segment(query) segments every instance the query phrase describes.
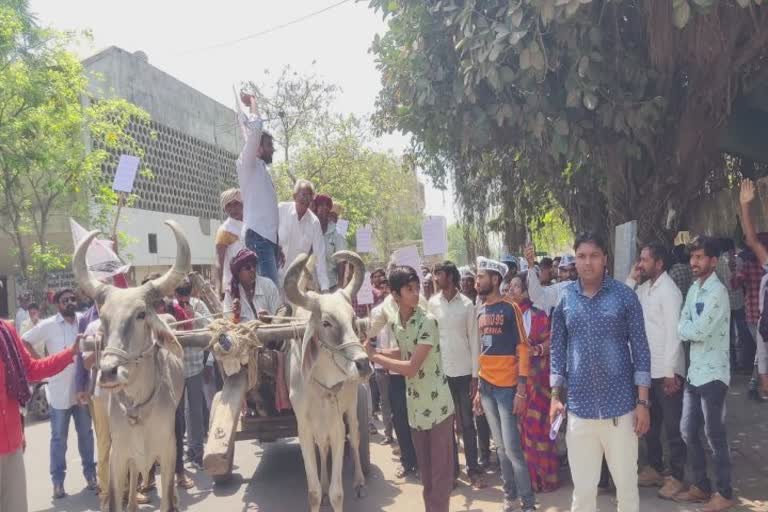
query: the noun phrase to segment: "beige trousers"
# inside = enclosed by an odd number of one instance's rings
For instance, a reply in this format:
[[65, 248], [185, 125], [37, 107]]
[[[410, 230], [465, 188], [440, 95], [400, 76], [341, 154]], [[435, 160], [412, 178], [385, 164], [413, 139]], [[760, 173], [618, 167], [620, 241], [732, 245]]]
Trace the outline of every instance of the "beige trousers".
[[0, 511], [17, 512], [27, 512], [28, 508], [27, 499], [26, 481], [25, 468], [22, 449], [20, 448], [11, 454], [0, 455]]
[[639, 512], [639, 497], [637, 468], [638, 446], [638, 438], [634, 431], [634, 411], [616, 419], [615, 425], [613, 419], [582, 419], [573, 414], [568, 414], [566, 439], [570, 469], [574, 487], [571, 512], [596, 512], [597, 487], [600, 477], [603, 456], [604, 454], [617, 491], [618, 512]]
[[106, 503], [107, 495], [109, 487], [109, 458], [111, 446], [111, 438], [108, 420], [108, 396], [94, 396], [92, 402], [92, 409], [91, 413], [96, 440], [97, 454], [97, 478], [100, 489], [100, 500], [102, 504]]

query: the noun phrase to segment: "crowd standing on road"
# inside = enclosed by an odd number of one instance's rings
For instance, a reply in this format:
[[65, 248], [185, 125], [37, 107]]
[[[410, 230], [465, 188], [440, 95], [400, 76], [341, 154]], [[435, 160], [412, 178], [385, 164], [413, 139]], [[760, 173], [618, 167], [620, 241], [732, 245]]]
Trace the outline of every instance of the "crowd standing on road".
[[[608, 246], [602, 234], [584, 233], [576, 237], [572, 254], [541, 258], [529, 244], [521, 257], [479, 258], [472, 267], [458, 268], [451, 260], [420, 269], [394, 264], [371, 271], [372, 306], [353, 304], [357, 316], [371, 320], [363, 341], [374, 371], [370, 384], [375, 411], [381, 411], [383, 439], [400, 457], [401, 467], [390, 478], [420, 477], [427, 512], [448, 512], [451, 494], [460, 476], [460, 445], [468, 480], [474, 488], [485, 488], [487, 471], [498, 469], [503, 482], [502, 511], [536, 510], [536, 495], [558, 489], [567, 463], [574, 486], [571, 512], [595, 512], [598, 487], [613, 484], [621, 512], [640, 512], [639, 486], [657, 486], [659, 498], [702, 504], [704, 512], [724, 511], [735, 505], [724, 404], [733, 371], [753, 372], [749, 398], [760, 403], [768, 391], [768, 318], [762, 314], [768, 285], [768, 239], [755, 232], [748, 209], [755, 196], [753, 183], [744, 180], [740, 196], [745, 247], [739, 253], [733, 240], [698, 237], [689, 247], [647, 243], [625, 284], [607, 275]], [[38, 305], [27, 295], [20, 296], [15, 325], [0, 320], [0, 510], [26, 511], [22, 419], [18, 411], [30, 398], [29, 381], [47, 378], [51, 410], [50, 472], [54, 499], [64, 499], [69, 418], [74, 420], [83, 472], [89, 489], [100, 493], [102, 509], [108, 506], [110, 433], [106, 413], [108, 397], [97, 388], [97, 353], [79, 354], [79, 338], [100, 333], [99, 304], [79, 312], [76, 291], [63, 288], [52, 298], [58, 314], [41, 320]], [[292, 201], [279, 204], [267, 166], [272, 162], [272, 136], [264, 131], [254, 96], [242, 95], [249, 112], [238, 114], [246, 141], [236, 166], [240, 188], [222, 192], [221, 206], [226, 218], [215, 236], [218, 292], [236, 322], [260, 319], [268, 323], [280, 306], [285, 265], [304, 252], [316, 255], [314, 278], [318, 292], [332, 292], [350, 281], [348, 269], [331, 257], [347, 245], [335, 225], [340, 207], [306, 180], [296, 181]], [[175, 414], [176, 486], [187, 489], [194, 485], [186, 475], [185, 463], [201, 469], [213, 391], [221, 388], [222, 378], [211, 354], [201, 348], [184, 348], [185, 393]], [[176, 288], [173, 297], [159, 297], [150, 307], [174, 318], [176, 331], [205, 328], [212, 316], [188, 279]], [[147, 503], [155, 485], [154, 468], [135, 491], [138, 503]], [[711, 447], [715, 481], [709, 481], [703, 436]], [[646, 444], [647, 460], [638, 468], [640, 440]], [[564, 459], [556, 441], [563, 430], [567, 455]]]

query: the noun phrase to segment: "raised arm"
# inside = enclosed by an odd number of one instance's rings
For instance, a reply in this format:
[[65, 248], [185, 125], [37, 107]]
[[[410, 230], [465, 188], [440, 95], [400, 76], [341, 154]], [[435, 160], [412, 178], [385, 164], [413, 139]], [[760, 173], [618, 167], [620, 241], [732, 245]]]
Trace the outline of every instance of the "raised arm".
[[748, 179], [743, 179], [741, 186], [740, 195], [741, 217], [741, 225], [745, 237], [746, 243], [755, 254], [759, 263], [762, 265], [768, 264], [768, 250], [759, 240], [750, 215], [750, 205], [755, 196], [755, 187], [753, 182]]
[[249, 111], [248, 115], [239, 110], [238, 117], [240, 122], [247, 136], [241, 155], [241, 160], [244, 165], [253, 165], [260, 157], [259, 149], [263, 130], [263, 123], [258, 111], [256, 100], [255, 96], [243, 94], [242, 97], [243, 101], [248, 100]]

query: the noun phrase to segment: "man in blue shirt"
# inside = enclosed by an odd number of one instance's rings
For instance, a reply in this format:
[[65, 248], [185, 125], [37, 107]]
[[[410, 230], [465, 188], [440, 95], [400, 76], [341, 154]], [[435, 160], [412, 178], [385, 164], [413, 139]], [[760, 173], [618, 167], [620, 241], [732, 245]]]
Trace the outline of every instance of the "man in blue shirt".
[[606, 275], [607, 245], [599, 236], [588, 233], [577, 237], [574, 247], [579, 280], [566, 287], [561, 301], [554, 311], [551, 350], [551, 378], [552, 392], [550, 420], [566, 413], [562, 399], [564, 386], [568, 389], [567, 403], [570, 414], [567, 427], [566, 442], [574, 487], [571, 512], [594, 512], [596, 508], [597, 486], [604, 454], [616, 487], [619, 510], [623, 512], [639, 512], [639, 499], [637, 469], [638, 437], [647, 432], [650, 422], [648, 394], [651, 382], [650, 353], [645, 331], [642, 309], [636, 294], [627, 286]]

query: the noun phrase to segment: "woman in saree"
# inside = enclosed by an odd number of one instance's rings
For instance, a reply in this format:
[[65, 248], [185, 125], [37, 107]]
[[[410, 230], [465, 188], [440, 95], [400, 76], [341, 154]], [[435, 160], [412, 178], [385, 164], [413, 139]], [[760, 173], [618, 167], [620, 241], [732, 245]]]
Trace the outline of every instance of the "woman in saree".
[[549, 438], [550, 427], [549, 414], [551, 392], [549, 383], [550, 365], [549, 359], [550, 349], [550, 320], [543, 311], [534, 308], [528, 294], [527, 285], [527, 274], [523, 272], [512, 279], [509, 286], [509, 294], [520, 308], [523, 315], [523, 323], [530, 346], [530, 366], [526, 394], [526, 410], [520, 417], [521, 438], [533, 488], [536, 493], [554, 491], [559, 486], [558, 477], [559, 461], [555, 442]]

